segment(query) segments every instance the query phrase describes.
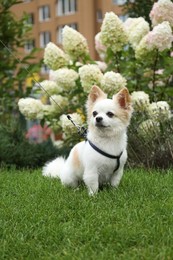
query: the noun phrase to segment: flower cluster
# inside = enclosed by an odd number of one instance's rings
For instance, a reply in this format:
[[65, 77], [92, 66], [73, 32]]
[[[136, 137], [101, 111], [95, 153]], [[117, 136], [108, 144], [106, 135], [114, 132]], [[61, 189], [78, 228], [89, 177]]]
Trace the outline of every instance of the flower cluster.
[[165, 49], [169, 49], [171, 48], [173, 39], [172, 30], [168, 22], [166, 21], [162, 22], [164, 23], [158, 24], [158, 25], [154, 27], [152, 31], [148, 33], [146, 41], [147, 41], [147, 45], [149, 49], [154, 50], [152, 49], [156, 49], [161, 52], [165, 50]]
[[64, 68], [57, 70], [54, 72], [54, 80], [60, 88], [61, 88], [65, 91], [69, 91], [76, 86], [76, 80], [77, 80], [79, 76], [77, 72], [72, 69]]
[[150, 48], [148, 46], [147, 40], [148, 34], [144, 36], [137, 47], [136, 46], [135, 53], [135, 57], [137, 60], [141, 60], [145, 59], [146, 56], [150, 57], [154, 56], [151, 54], [153, 54], [152, 51], [154, 51]]
[[51, 95], [60, 93], [62, 90], [63, 89], [59, 86], [58, 86], [56, 82], [51, 80], [45, 80], [40, 83], [42, 90], [43, 94], [45, 94], [45, 92], [48, 93], [49, 97]]
[[158, 122], [164, 122], [165, 120], [169, 120], [171, 117], [171, 113], [169, 104], [165, 101], [157, 101], [159, 102], [154, 102], [149, 105], [147, 111], [150, 118]]
[[48, 121], [51, 117], [52, 120], [55, 116], [55, 118], [61, 113], [61, 109], [67, 107], [68, 107], [68, 98], [61, 95], [54, 95], [50, 96], [49, 100], [50, 104], [47, 104], [43, 106], [43, 112], [45, 116], [47, 119]]
[[168, 0], [160, 0], [156, 3], [154, 3], [153, 7], [150, 13], [150, 16], [152, 23], [153, 26], [158, 25], [158, 24], [163, 22], [164, 21], [168, 21], [170, 24], [172, 28], [173, 26], [173, 5], [172, 1]]
[[110, 48], [113, 52], [117, 52], [121, 51], [126, 44], [127, 44], [127, 40], [128, 38], [124, 27], [122, 21], [118, 18], [119, 17], [112, 12], [110, 12], [105, 14], [105, 17], [102, 24], [101, 29], [100, 39], [103, 44], [104, 45], [108, 48]]
[[141, 112], [146, 111], [147, 108], [150, 102], [149, 97], [149, 95], [143, 91], [135, 91], [131, 93], [132, 102], [133, 106], [136, 111], [140, 111]]
[[140, 17], [138, 18], [129, 18], [125, 21], [124, 25], [128, 36], [128, 40], [129, 42], [132, 46], [135, 49], [138, 45], [141, 40], [149, 31], [149, 26], [148, 22], [146, 22], [144, 18]]
[[89, 65], [85, 65], [79, 68], [79, 72], [81, 84], [84, 90], [84, 91], [88, 93], [93, 85], [97, 85], [99, 86], [101, 85], [101, 81], [103, 77], [103, 75], [97, 65], [91, 64], [87, 64]]
[[44, 115], [43, 110], [43, 105], [41, 101], [39, 100], [33, 99], [35, 98], [31, 98], [27, 97], [29, 98], [21, 98], [18, 103], [19, 109], [22, 114], [28, 119], [42, 119]]
[[146, 57], [146, 55], [152, 55], [153, 50], [157, 50], [161, 52], [165, 50], [166, 49], [170, 49], [172, 45], [173, 39], [172, 30], [168, 22], [167, 23], [166, 21], [160, 24], [159, 24], [153, 28], [153, 30], [143, 37], [139, 44], [136, 48], [135, 52], [137, 60], [138, 59], [142, 59]]
[[119, 90], [127, 85], [127, 81], [126, 80], [120, 73], [116, 73], [112, 71], [108, 71], [110, 72], [106, 72], [103, 76], [101, 83], [102, 88], [106, 93], [113, 94], [117, 93]]
[[51, 42], [49, 43], [48, 43], [45, 49], [44, 56], [44, 62], [50, 69], [55, 70], [56, 70], [65, 66], [67, 66], [68, 62], [68, 60], [64, 52], [57, 46], [53, 43]]
[[58, 104], [60, 107], [66, 106], [68, 103], [68, 98], [61, 95], [52, 95], [50, 99], [50, 101], [51, 105], [55, 107], [56, 110], [57, 108]]
[[89, 51], [86, 39], [80, 33], [73, 29], [68, 26], [66, 26], [63, 28], [63, 32], [62, 36], [63, 36], [62, 44], [65, 51], [71, 58], [71, 59], [78, 60], [78, 58], [82, 58], [84, 56], [89, 55]]

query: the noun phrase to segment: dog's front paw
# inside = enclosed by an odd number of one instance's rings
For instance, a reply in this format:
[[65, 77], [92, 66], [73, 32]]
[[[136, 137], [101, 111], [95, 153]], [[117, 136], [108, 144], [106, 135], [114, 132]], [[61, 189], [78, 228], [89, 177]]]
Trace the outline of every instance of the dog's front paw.
[[96, 196], [98, 192], [98, 189], [94, 190], [90, 188], [89, 187], [88, 192], [89, 196], [92, 197]]
[[111, 186], [117, 188], [118, 187], [120, 182], [123, 175], [123, 170], [120, 171], [114, 175], [112, 176], [111, 181]]
[[115, 188], [118, 188], [120, 181], [121, 180], [111, 180], [111, 186]]

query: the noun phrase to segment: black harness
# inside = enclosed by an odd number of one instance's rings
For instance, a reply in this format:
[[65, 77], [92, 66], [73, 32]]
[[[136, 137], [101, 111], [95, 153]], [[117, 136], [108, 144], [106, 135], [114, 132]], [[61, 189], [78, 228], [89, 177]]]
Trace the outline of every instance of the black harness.
[[119, 169], [120, 165], [120, 160], [121, 156], [123, 153], [123, 151], [117, 156], [112, 155], [105, 152], [100, 149], [96, 146], [89, 140], [87, 140], [91, 147], [96, 151], [104, 156], [109, 158], [112, 159], [116, 159], [117, 161], [117, 165], [113, 172], [117, 171]]

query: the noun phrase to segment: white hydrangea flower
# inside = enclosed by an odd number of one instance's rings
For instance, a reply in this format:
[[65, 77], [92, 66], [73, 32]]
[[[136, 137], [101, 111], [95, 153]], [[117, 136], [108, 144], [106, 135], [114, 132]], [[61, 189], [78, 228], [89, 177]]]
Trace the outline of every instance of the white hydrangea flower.
[[151, 11], [149, 15], [151, 19], [153, 27], [154, 26], [156, 26], [158, 24], [162, 23], [164, 21], [168, 21], [170, 24], [172, 28], [173, 26], [173, 5], [172, 1], [168, 0], [159, 0], [158, 2], [154, 3], [154, 4]]
[[145, 19], [141, 17], [137, 18], [128, 18], [124, 23], [125, 28], [128, 36], [128, 39], [130, 43], [134, 49], [136, 48], [143, 37], [148, 33], [150, 29], [149, 28], [149, 23], [145, 21]]
[[63, 89], [59, 86], [58, 86], [56, 82], [51, 80], [45, 80], [41, 82], [40, 81], [40, 86], [41, 84], [43, 92], [46, 91], [49, 95], [56, 94], [60, 93], [62, 90]]
[[49, 80], [51, 81], [55, 81], [55, 73], [56, 71], [50, 69], [49, 72]]
[[62, 41], [63, 48], [66, 53], [73, 59], [75, 60], [89, 54], [89, 50], [88, 46], [87, 41], [84, 36], [72, 28], [66, 25], [63, 29], [62, 36], [63, 36]]
[[159, 122], [164, 122], [162, 121], [169, 120], [171, 117], [171, 113], [169, 104], [165, 101], [157, 101], [159, 102], [154, 102], [149, 105], [147, 110], [148, 114], [148, 115], [150, 118], [155, 120]]
[[152, 49], [150, 45], [150, 48], [149, 48], [147, 40], [148, 34], [144, 36], [137, 47], [136, 47], [135, 51], [135, 55], [136, 59], [142, 60], [140, 59], [146, 59], [146, 57], [151, 57], [152, 55], [152, 51], [154, 50], [154, 46]]
[[100, 38], [102, 43], [108, 48], [108, 47], [112, 49], [113, 52], [116, 52], [121, 51], [127, 42], [127, 35], [124, 27], [122, 22], [116, 14], [112, 12], [107, 12], [103, 21], [101, 28], [101, 33]]
[[103, 77], [103, 75], [101, 71], [100, 70], [97, 65], [91, 64], [87, 64], [89, 65], [85, 65], [79, 68], [79, 74], [81, 83], [84, 90], [84, 91], [88, 93], [91, 89], [92, 86], [96, 84], [96, 85], [100, 86], [101, 85], [101, 81]]
[[29, 97], [27, 98], [23, 98], [19, 99], [18, 104], [20, 112], [28, 119], [42, 119], [44, 115], [43, 110], [43, 105], [41, 101], [33, 98], [29, 98]]
[[60, 68], [67, 66], [68, 62], [67, 56], [65, 54], [60, 48], [53, 43], [51, 42], [49, 42], [46, 47], [44, 53], [44, 62], [50, 69], [55, 70], [56, 70]]
[[149, 105], [150, 101], [149, 99], [149, 95], [143, 91], [135, 91], [131, 93], [131, 98], [133, 106], [136, 111], [145, 111]]
[[56, 109], [59, 104], [60, 107], [64, 107], [68, 105], [68, 98], [61, 95], [53, 95], [50, 97], [50, 101], [51, 105], [55, 107]]
[[54, 78], [55, 82], [59, 85], [58, 86], [62, 88], [63, 90], [68, 91], [75, 87], [76, 85], [76, 81], [79, 77], [78, 73], [75, 71], [71, 69], [65, 68], [61, 68], [63, 69], [60, 69], [54, 72]]
[[68, 98], [66, 97], [64, 97], [60, 95], [52, 95], [51, 97], [50, 95], [49, 101], [50, 99], [50, 104], [48, 105], [44, 105], [43, 107], [44, 115], [49, 118], [49, 117], [52, 118], [57, 116], [55, 115], [57, 115], [61, 112], [61, 108], [67, 107], [68, 105]]
[[165, 50], [166, 49], [170, 49], [172, 45], [173, 39], [172, 30], [168, 22], [164, 22], [154, 27], [153, 30], [143, 37], [139, 44], [136, 48], [135, 51], [135, 55], [137, 59], [143, 59], [147, 57], [145, 56], [152, 57], [153, 50], [157, 50], [161, 52]]
[[101, 82], [102, 89], [108, 93], [113, 93], [113, 94], [119, 91], [119, 90], [127, 85], [127, 81], [126, 80], [120, 73], [116, 73], [112, 71], [108, 71], [110, 72], [106, 72], [103, 76], [103, 78]]
[[[66, 115], [62, 115], [60, 118], [60, 123], [62, 127], [64, 133], [68, 135], [69, 134], [75, 134], [77, 131], [76, 127], [72, 124], [72, 122], [68, 119]], [[69, 114], [72, 119], [76, 124], [81, 125], [83, 124], [83, 121], [81, 115], [77, 113], [71, 113], [73, 114]]]
[[156, 49], [160, 51], [164, 51], [166, 49], [170, 49], [172, 45], [173, 38], [171, 26], [170, 26], [169, 22], [165, 21], [160, 24], [154, 27], [152, 31], [147, 34], [147, 44], [149, 49]]
[[139, 135], [145, 138], [145, 140], [151, 140], [152, 138], [157, 136], [160, 132], [160, 125], [159, 123], [152, 120], [152, 119], [148, 119], [144, 121], [139, 125], [138, 130]]
[[47, 119], [47, 117], [50, 118], [56, 117], [57, 113], [58, 115], [60, 111], [60, 107], [57, 105], [58, 106], [54, 105], [44, 105], [43, 108], [44, 115]]

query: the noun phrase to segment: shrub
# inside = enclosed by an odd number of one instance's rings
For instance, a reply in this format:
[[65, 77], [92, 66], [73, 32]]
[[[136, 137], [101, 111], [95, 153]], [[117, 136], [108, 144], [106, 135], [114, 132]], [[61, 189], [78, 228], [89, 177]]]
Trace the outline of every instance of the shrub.
[[[134, 114], [130, 134], [130, 145], [137, 155], [140, 149], [142, 162], [148, 166], [159, 166], [162, 164], [159, 158], [163, 158], [166, 154], [170, 159], [172, 151], [165, 147], [172, 145], [172, 121], [171, 108], [173, 105], [173, 52], [172, 43], [173, 39], [172, 28], [173, 3], [169, 0], [159, 0], [153, 7], [149, 15], [151, 19], [151, 27], [143, 17], [133, 18], [128, 18], [124, 23], [119, 19], [117, 15], [112, 12], [106, 13], [101, 27], [101, 31], [95, 36], [95, 47], [102, 61], [93, 61], [89, 55], [89, 50], [86, 39], [78, 32], [67, 26], [63, 29], [63, 38], [62, 45], [63, 49], [61, 49], [53, 43], [49, 43], [45, 49], [44, 57], [44, 61], [51, 69], [49, 80], [41, 82], [37, 91], [46, 96], [48, 100], [46, 104], [35, 100], [23, 99], [19, 101], [19, 109], [26, 118], [39, 118], [44, 125], [45, 121], [55, 132], [63, 132], [63, 138], [64, 144], [71, 146], [81, 138], [70, 134], [76, 131], [75, 127], [63, 114], [69, 114], [76, 124], [82, 125], [86, 125], [85, 105], [86, 99], [91, 87], [95, 84], [102, 88], [109, 97], [126, 85], [132, 94], [132, 99], [134, 106]], [[150, 151], [151, 160], [147, 159], [145, 155]], [[163, 15], [158, 20], [158, 12]], [[165, 14], [169, 9], [169, 15]], [[141, 140], [144, 140], [142, 147]]]
[[[164, 122], [156, 123], [147, 118], [144, 114], [141, 118], [141, 114], [133, 116], [131, 124], [129, 128], [128, 154], [128, 158], [129, 166], [133, 167], [134, 166], [140, 166], [150, 168], [160, 168], [164, 169], [172, 167], [173, 157], [173, 117], [171, 120]], [[142, 121], [143, 126], [141, 129], [140, 127]]]
[[14, 121], [6, 125], [0, 124], [0, 134], [1, 138], [0, 147], [0, 164], [5, 165], [9, 167], [14, 166], [17, 168], [37, 168], [43, 166], [44, 163], [54, 158], [59, 154], [64, 155], [68, 152], [65, 147], [63, 149], [59, 150], [53, 145], [50, 139], [40, 144], [32, 144], [27, 141], [24, 135], [23, 129], [20, 127], [20, 123]]

